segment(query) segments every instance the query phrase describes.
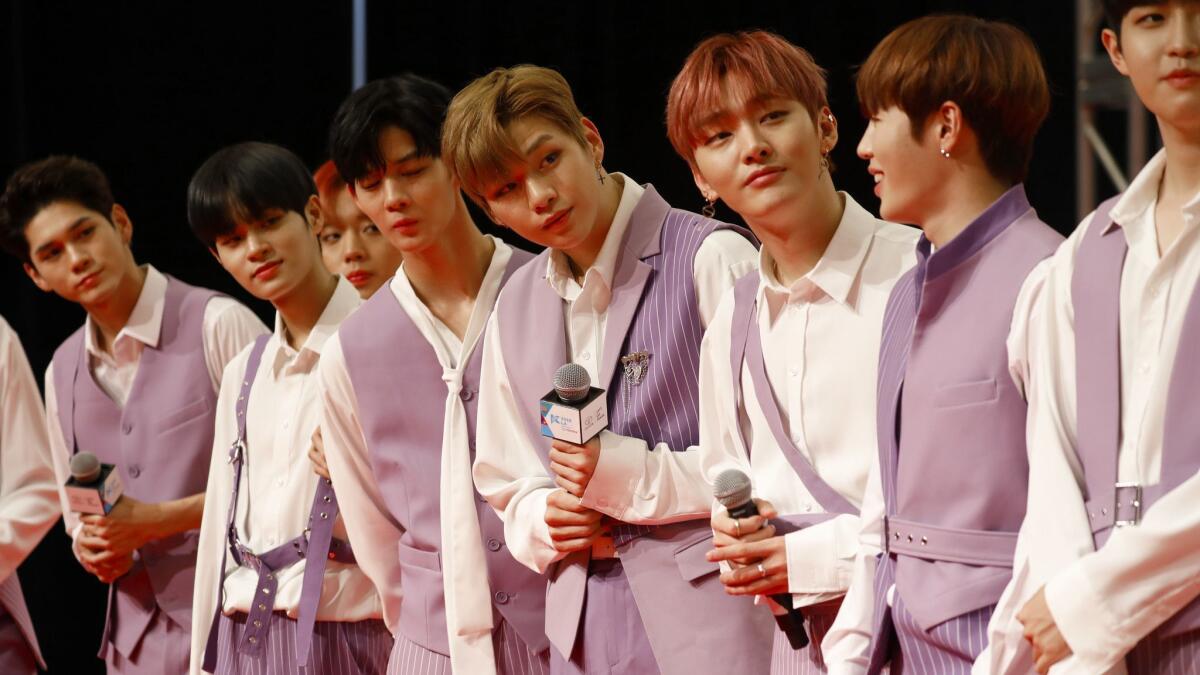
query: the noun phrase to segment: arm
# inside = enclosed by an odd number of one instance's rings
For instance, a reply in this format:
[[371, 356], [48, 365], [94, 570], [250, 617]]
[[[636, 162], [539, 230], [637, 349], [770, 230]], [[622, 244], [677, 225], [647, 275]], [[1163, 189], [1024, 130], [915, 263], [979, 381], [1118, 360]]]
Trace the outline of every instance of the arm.
[[227, 297], [218, 296], [211, 299], [206, 305], [203, 322], [205, 357], [214, 390], [219, 390], [226, 365], [237, 355], [260, 335], [268, 333], [268, 329], [252, 311], [237, 301]]
[[864, 495], [857, 544], [858, 550], [855, 558], [851, 582], [836, 619], [822, 642], [822, 649], [829, 674], [856, 674], [865, 672], [868, 660], [868, 650], [875, 623], [875, 577], [877, 558], [881, 553], [882, 524], [885, 510], [878, 462], [873, 462]]
[[44, 413], [33, 374], [15, 333], [0, 320], [0, 402], [0, 581], [7, 579], [38, 543], [61, 513], [57, 497]]
[[392, 632], [398, 630], [399, 612], [402, 599], [401, 572], [397, 556], [398, 544], [404, 529], [391, 515], [380, 493], [358, 416], [357, 398], [347, 371], [339, 337], [335, 335], [326, 342], [318, 368], [322, 412], [321, 433], [326, 459], [346, 530], [361, 569], [374, 584], [383, 601], [385, 621]]

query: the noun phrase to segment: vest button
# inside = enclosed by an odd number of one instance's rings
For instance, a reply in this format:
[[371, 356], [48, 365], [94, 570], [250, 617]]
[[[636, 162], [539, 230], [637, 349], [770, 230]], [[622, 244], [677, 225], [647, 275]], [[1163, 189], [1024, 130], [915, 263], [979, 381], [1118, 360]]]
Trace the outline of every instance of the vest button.
[[466, 401], [471, 401], [474, 397], [474, 391], [468, 389], [464, 389], [460, 391], [460, 396], [461, 400]]
[[127, 421], [122, 423], [121, 429], [123, 434], [127, 435], [131, 433], [133, 428], [133, 424]]
[[500, 550], [501, 546], [501, 542], [494, 538], [489, 538], [487, 541], [487, 548], [491, 551], [495, 552]]
[[510, 597], [506, 592], [501, 591], [497, 591], [494, 595], [495, 603], [501, 604], [505, 604], [509, 601]]
[[140, 467], [137, 465], [133, 465], [129, 467], [129, 473], [132, 478], [137, 478], [140, 474]]

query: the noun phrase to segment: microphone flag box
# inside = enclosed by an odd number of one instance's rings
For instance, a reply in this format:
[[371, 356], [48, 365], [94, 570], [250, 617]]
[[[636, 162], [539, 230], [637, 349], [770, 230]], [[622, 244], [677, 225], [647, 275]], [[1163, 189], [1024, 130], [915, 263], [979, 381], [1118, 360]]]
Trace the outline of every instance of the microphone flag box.
[[585, 443], [607, 427], [608, 419], [605, 390], [594, 387], [590, 387], [587, 395], [581, 400], [569, 403], [563, 400], [554, 389], [541, 398], [540, 405], [540, 427], [542, 435], [579, 445]]
[[65, 484], [65, 490], [71, 510], [77, 513], [103, 515], [107, 515], [123, 494], [123, 487], [119, 473], [114, 465], [108, 464], [102, 464], [99, 478], [88, 484], [81, 483], [73, 477], [69, 478]]

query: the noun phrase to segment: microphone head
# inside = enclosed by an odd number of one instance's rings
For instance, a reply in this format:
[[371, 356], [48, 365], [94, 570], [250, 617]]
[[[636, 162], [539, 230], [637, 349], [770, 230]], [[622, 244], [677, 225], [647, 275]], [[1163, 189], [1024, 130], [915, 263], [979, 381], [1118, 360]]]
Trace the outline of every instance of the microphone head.
[[73, 477], [78, 483], [85, 484], [89, 484], [95, 481], [99, 478], [101, 471], [101, 464], [97, 457], [92, 453], [88, 452], [80, 452], [72, 457], [70, 461], [70, 471]]
[[714, 498], [729, 510], [751, 501], [752, 486], [749, 477], [743, 472], [737, 469], [727, 469], [718, 475], [714, 483]]
[[554, 388], [557, 394], [564, 402], [571, 403], [584, 399], [590, 390], [590, 376], [585, 368], [575, 363], [566, 363], [556, 371], [554, 378]]

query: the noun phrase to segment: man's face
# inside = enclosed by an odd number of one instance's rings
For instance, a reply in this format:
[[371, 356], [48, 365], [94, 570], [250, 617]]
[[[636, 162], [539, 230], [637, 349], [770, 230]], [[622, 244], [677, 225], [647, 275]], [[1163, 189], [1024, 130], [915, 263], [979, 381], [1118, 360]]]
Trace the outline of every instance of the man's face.
[[25, 236], [29, 246], [31, 263], [25, 265], [26, 272], [41, 290], [58, 294], [66, 300], [88, 306], [102, 304], [118, 290], [124, 277], [134, 265], [129, 245], [133, 227], [121, 206], [115, 206], [109, 215], [101, 214], [72, 201], [56, 201], [39, 211], [25, 228]]
[[1134, 7], [1122, 19], [1120, 37], [1112, 30], [1104, 30], [1102, 40], [1116, 69], [1128, 77], [1142, 102], [1164, 123], [1173, 127], [1200, 131], [1200, 2], [1174, 1]]
[[369, 297], [394, 274], [401, 262], [401, 253], [382, 234], [378, 226], [358, 209], [348, 189], [342, 188], [331, 199], [332, 204], [321, 203], [325, 221], [319, 235], [322, 257], [326, 267], [330, 272], [344, 276], [359, 292], [363, 298]]
[[234, 230], [216, 238], [212, 251], [224, 269], [248, 292], [260, 299], [276, 303], [287, 298], [313, 273], [314, 267], [324, 270], [314, 232], [321, 226], [317, 199], [313, 195], [306, 210], [317, 215], [306, 215], [277, 208], [266, 209], [257, 219], [247, 222], [239, 222]]
[[430, 245], [453, 218], [460, 203], [458, 186], [440, 157], [421, 156], [410, 133], [395, 126], [385, 128], [379, 135], [379, 148], [385, 163], [353, 183], [354, 200], [360, 210], [375, 223], [390, 243], [404, 254], [414, 253]]

